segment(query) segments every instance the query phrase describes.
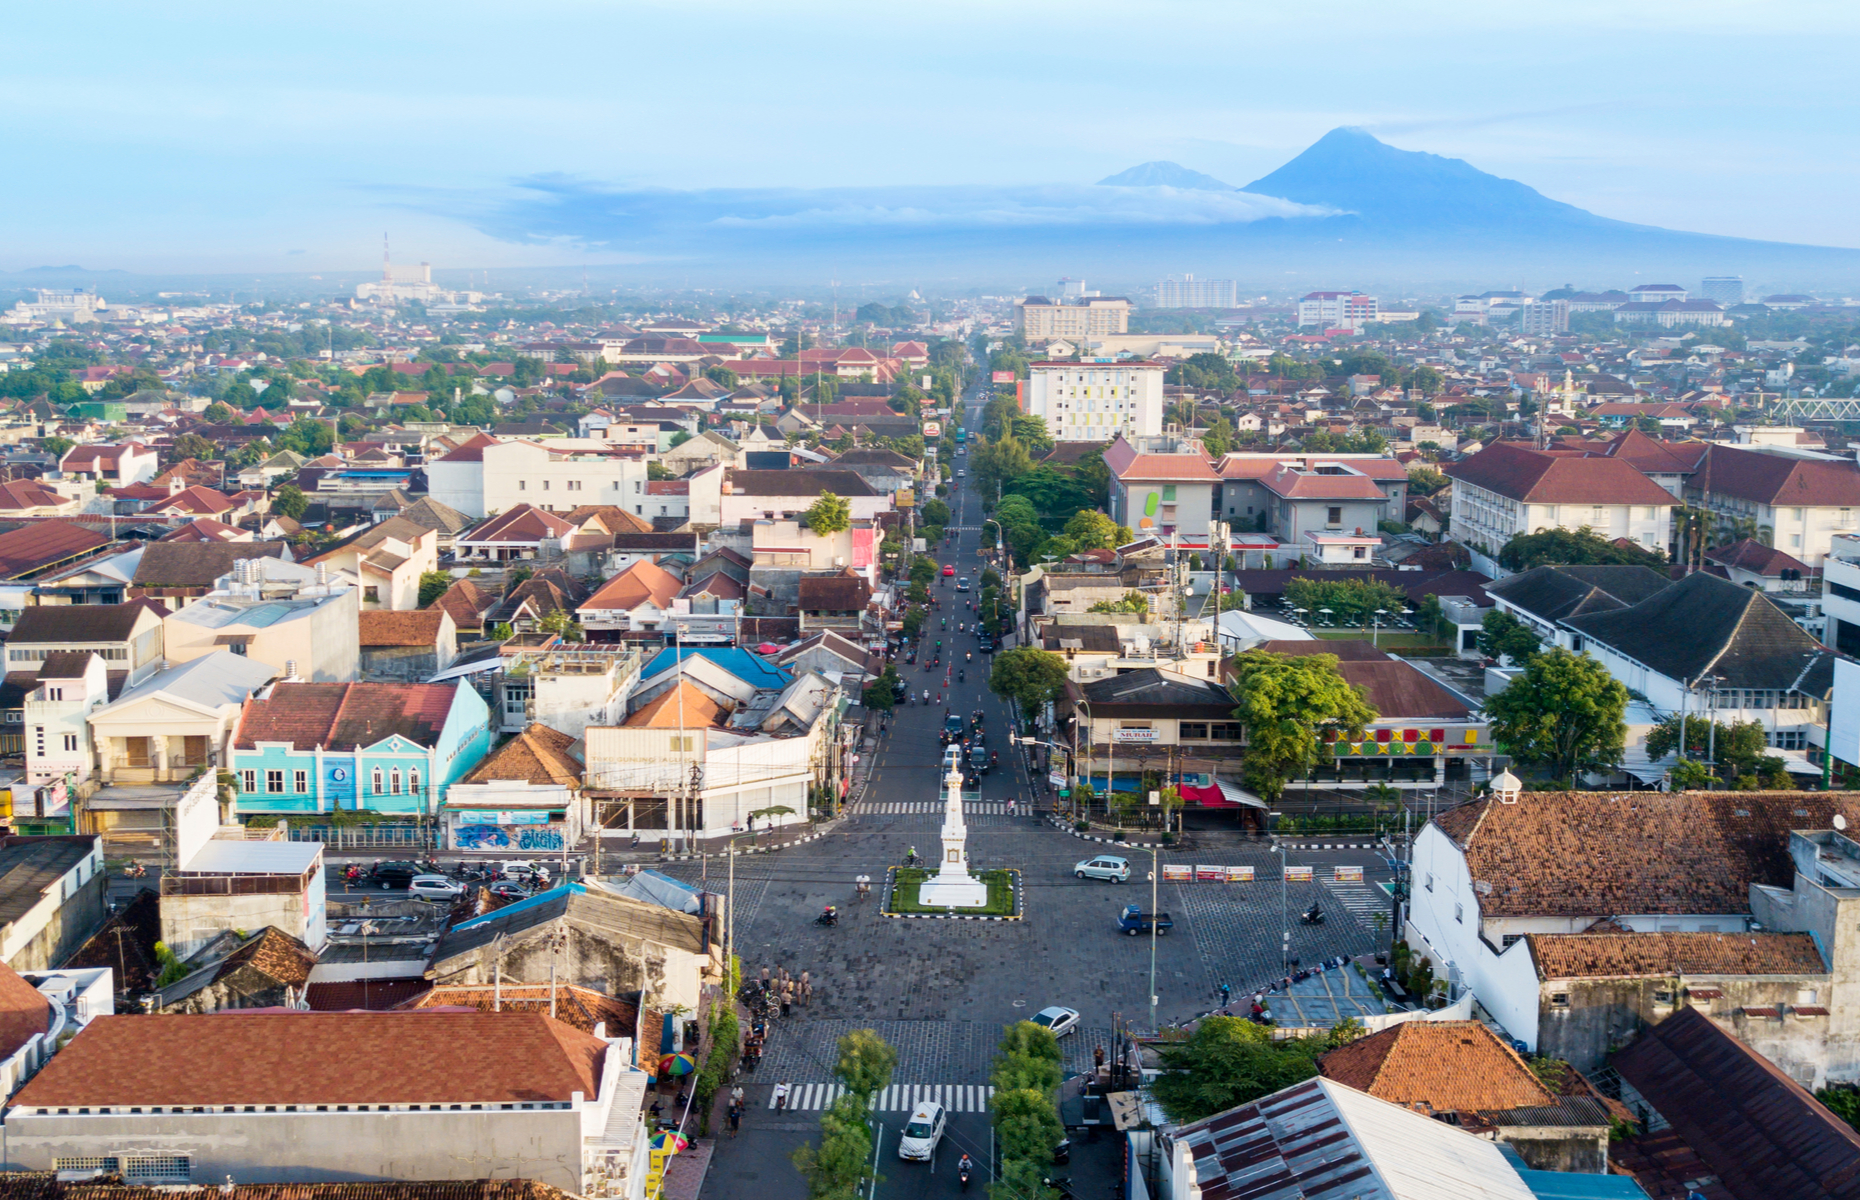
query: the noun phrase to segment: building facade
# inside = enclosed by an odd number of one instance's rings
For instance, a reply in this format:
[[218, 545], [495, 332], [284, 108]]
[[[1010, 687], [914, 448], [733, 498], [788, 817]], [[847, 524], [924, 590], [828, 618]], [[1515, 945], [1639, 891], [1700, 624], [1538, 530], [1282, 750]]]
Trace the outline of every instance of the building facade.
[[1025, 406], [1027, 414], [1043, 418], [1054, 441], [1109, 441], [1117, 437], [1156, 436], [1162, 434], [1165, 368], [1161, 364], [1142, 361], [1045, 361], [1031, 364]]
[[1077, 339], [1128, 332], [1129, 315], [1132, 307], [1128, 299], [1121, 297], [1085, 297], [1055, 301], [1043, 296], [1033, 296], [1016, 305], [1017, 324], [1025, 339], [1031, 342], [1042, 342], [1056, 338]]

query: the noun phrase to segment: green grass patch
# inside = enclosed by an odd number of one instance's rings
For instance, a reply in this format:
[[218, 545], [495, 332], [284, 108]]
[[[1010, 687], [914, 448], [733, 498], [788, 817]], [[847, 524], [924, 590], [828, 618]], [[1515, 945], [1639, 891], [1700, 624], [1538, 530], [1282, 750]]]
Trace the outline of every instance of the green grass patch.
[[[1375, 639], [1375, 644], [1383, 649], [1425, 650], [1449, 653], [1453, 648], [1428, 635], [1417, 632], [1384, 630]], [[1310, 631], [1319, 639], [1371, 641], [1371, 631], [1352, 628], [1315, 628]]]
[[899, 867], [894, 870], [887, 912], [941, 914], [954, 912], [971, 915], [1012, 916], [1015, 912], [1015, 892], [1012, 872], [1002, 869], [977, 872], [977, 877], [987, 885], [988, 902], [983, 908], [954, 910], [941, 907], [927, 907], [918, 903], [919, 888], [933, 873], [927, 869]]

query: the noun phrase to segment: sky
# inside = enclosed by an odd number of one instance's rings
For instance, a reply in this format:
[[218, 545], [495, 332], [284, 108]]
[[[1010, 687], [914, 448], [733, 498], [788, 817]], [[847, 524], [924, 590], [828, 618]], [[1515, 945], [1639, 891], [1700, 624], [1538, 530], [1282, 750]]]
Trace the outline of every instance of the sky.
[[[1860, 5], [1813, 0], [1567, 1], [1531, 6], [1463, 2], [1283, 4], [1245, 0], [891, 4], [736, 0], [321, 3], [317, 5], [96, 2], [78, 19], [57, 5], [14, 6], [6, 22], [9, 185], [0, 189], [0, 271], [73, 263], [90, 269], [203, 273], [372, 270], [387, 232], [397, 258], [456, 268], [652, 261], [652, 251], [603, 245], [563, 197], [652, 194], [673, 209], [693, 189], [827, 189], [784, 221], [942, 220], [899, 198], [933, 185], [938, 199], [1004, 221], [1090, 221], [1099, 202], [1085, 185], [1140, 162], [1165, 158], [1241, 186], [1270, 172], [1336, 125], [1359, 125], [1394, 145], [1458, 158], [1604, 216], [1676, 229], [1825, 245], [1860, 246], [1860, 129], [1849, 79]], [[1007, 189], [1001, 212], [985, 190]]]

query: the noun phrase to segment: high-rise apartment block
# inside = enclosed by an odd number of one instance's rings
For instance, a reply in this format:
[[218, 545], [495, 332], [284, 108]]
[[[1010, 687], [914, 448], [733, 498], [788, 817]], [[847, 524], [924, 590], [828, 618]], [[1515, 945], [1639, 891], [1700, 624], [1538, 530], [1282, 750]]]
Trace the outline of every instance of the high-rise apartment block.
[[1049, 435], [1059, 442], [1109, 442], [1120, 434], [1128, 437], [1160, 435], [1162, 429], [1164, 365], [1150, 361], [1087, 360], [1035, 362], [1030, 367], [1025, 406], [1029, 415], [1044, 418]]
[[1699, 291], [1702, 298], [1713, 301], [1727, 308], [1742, 304], [1744, 300], [1744, 282], [1741, 276], [1721, 276], [1703, 278]]
[[1237, 282], [1230, 280], [1198, 280], [1192, 275], [1186, 275], [1181, 281], [1165, 280], [1157, 284], [1157, 308], [1237, 308]]
[[1547, 301], [1532, 301], [1525, 304], [1520, 311], [1521, 332], [1528, 336], [1551, 336], [1568, 332], [1569, 325], [1570, 302], [1564, 299]]
[[1300, 299], [1298, 306], [1298, 322], [1301, 327], [1340, 328], [1359, 330], [1365, 324], [1377, 320], [1379, 310], [1377, 298], [1357, 292], [1321, 291], [1310, 293]]
[[1087, 297], [1072, 303], [1057, 301], [1044, 296], [1030, 296], [1017, 307], [1018, 322], [1023, 336], [1029, 341], [1044, 341], [1057, 338], [1083, 339], [1127, 332], [1131, 303], [1125, 297]]

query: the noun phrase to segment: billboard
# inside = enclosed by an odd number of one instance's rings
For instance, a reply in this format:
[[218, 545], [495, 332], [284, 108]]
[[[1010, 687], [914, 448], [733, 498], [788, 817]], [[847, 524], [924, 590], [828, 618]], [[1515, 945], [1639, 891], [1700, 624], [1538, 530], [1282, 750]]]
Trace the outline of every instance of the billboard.
[[934, 421], [929, 421], [924, 423], [923, 428], [923, 435], [927, 438], [939, 438], [942, 434], [942, 426], [940, 422]]
[[1334, 867], [1334, 882], [1341, 883], [1361, 883], [1364, 879], [1364, 868], [1360, 866], [1353, 866], [1339, 865]]
[[992, 382], [997, 384], [1014, 382], [1016, 377], [1015, 372], [1011, 371], [997, 371], [992, 372]]
[[1860, 764], [1860, 664], [1837, 658], [1834, 663], [1834, 676], [1828, 740], [1833, 757], [1848, 764]]
[[1313, 882], [1313, 866], [1300, 866], [1286, 865], [1284, 869], [1284, 878], [1286, 882]]

